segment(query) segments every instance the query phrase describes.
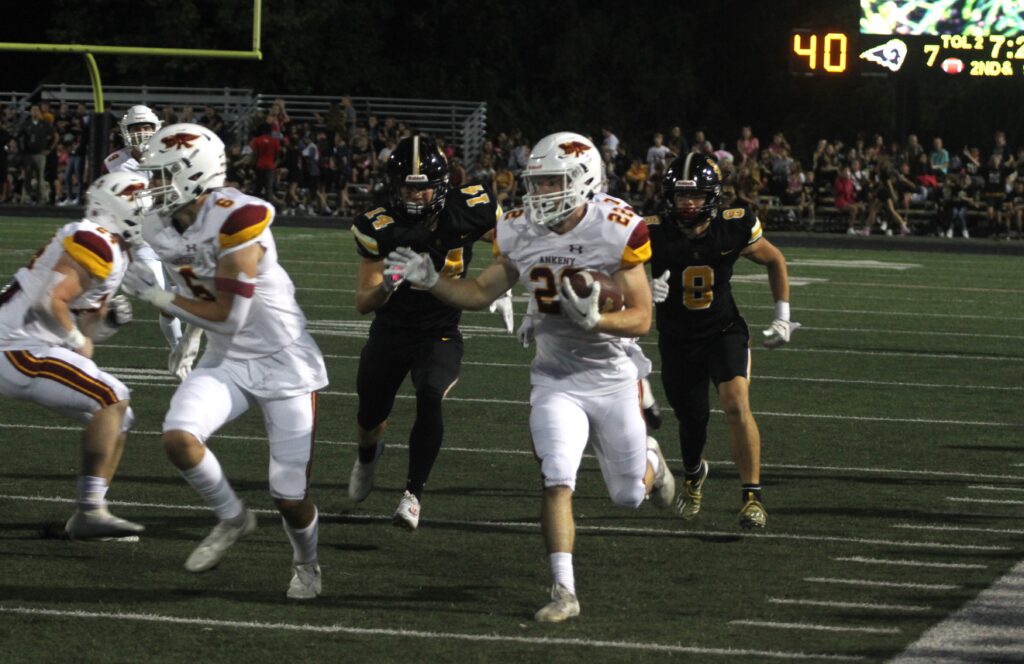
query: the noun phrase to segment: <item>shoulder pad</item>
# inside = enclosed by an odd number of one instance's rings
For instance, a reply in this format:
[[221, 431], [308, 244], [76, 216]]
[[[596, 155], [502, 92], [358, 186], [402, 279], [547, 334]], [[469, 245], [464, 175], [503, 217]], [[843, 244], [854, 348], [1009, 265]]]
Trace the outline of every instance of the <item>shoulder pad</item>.
[[651, 258], [652, 250], [650, 242], [650, 238], [647, 225], [644, 220], [640, 220], [633, 229], [626, 243], [621, 260], [622, 266], [628, 266], [646, 263]]
[[101, 279], [106, 279], [112, 272], [114, 260], [114, 254], [110, 240], [98, 231], [84, 229], [78, 230], [64, 238], [63, 247], [65, 252], [92, 276]]
[[[221, 227], [218, 240], [221, 248], [225, 249], [237, 246], [256, 238], [270, 225], [273, 215], [270, 207], [257, 204], [244, 204], [231, 212]], [[215, 204], [224, 207], [231, 207], [220, 205], [220, 199]], [[221, 199], [227, 201], [232, 199]]]
[[525, 212], [525, 208], [516, 208], [505, 211], [499, 221], [511, 221], [520, 217], [522, 217]]

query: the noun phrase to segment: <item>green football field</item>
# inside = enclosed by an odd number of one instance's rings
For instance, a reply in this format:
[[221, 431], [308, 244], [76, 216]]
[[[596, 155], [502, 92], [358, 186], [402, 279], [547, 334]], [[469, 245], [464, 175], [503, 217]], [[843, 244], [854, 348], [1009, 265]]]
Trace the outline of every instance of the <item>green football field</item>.
[[[0, 399], [0, 662], [46, 662], [579, 661], [880, 661], [894, 656], [983, 592], [1024, 558], [1024, 349], [1024, 274], [1019, 257], [789, 248], [793, 317], [804, 326], [783, 350], [753, 349], [752, 405], [763, 437], [763, 485], [769, 517], [767, 531], [753, 534], [738, 529], [739, 486], [721, 413], [713, 414], [707, 453], [711, 468], [702, 514], [692, 523], [647, 504], [632, 512], [610, 503], [594, 456], [584, 458], [575, 501], [578, 535], [574, 559], [582, 616], [564, 625], [537, 625], [531, 616], [546, 600], [551, 577], [539, 529], [540, 483], [527, 428], [530, 352], [519, 347], [494, 314], [469, 312], [463, 317], [466, 348], [462, 377], [446, 402], [446, 440], [425, 494], [420, 529], [411, 533], [391, 526], [406, 470], [405, 440], [415, 409], [408, 383], [399, 395], [374, 493], [357, 509], [348, 503], [345, 486], [354, 457], [355, 372], [369, 322], [352, 306], [357, 256], [349, 234], [340, 230], [276, 229], [280, 253], [329, 367], [331, 384], [322, 394], [311, 492], [321, 511], [320, 551], [325, 595], [310, 604], [286, 601], [291, 551], [266, 489], [267, 453], [260, 413], [252, 410], [210, 441], [239, 494], [260, 514], [261, 529], [234, 547], [215, 571], [196, 575], [183, 570], [184, 560], [215, 520], [164, 457], [158, 434], [175, 383], [165, 371], [167, 352], [152, 309], [137, 303], [136, 321], [95, 353], [97, 362], [132, 387], [137, 422], [109, 497], [117, 514], [148, 526], [138, 543], [81, 543], [47, 537], [73, 512], [80, 426], [29, 404]], [[0, 274], [10, 275], [51, 235], [60, 220], [0, 218]], [[763, 268], [742, 260], [733, 288], [757, 342], [773, 311]], [[1009, 660], [1022, 654], [997, 633], [964, 652], [968, 661]], [[656, 434], [676, 474], [682, 469], [675, 420], [669, 416]], [[975, 626], [981, 636], [990, 628], [1022, 629], [1018, 607], [1015, 626], [996, 608]], [[657, 366], [655, 331], [642, 342]], [[517, 321], [527, 304], [517, 288]], [[482, 245], [474, 272], [490, 254]], [[658, 376], [654, 390], [665, 406]]]

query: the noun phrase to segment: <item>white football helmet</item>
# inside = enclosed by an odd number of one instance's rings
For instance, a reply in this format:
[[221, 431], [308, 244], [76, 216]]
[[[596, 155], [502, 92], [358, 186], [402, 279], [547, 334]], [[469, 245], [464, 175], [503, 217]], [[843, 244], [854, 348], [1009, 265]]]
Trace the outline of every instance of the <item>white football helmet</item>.
[[128, 171], [104, 174], [87, 188], [85, 218], [122, 237], [132, 246], [136, 246], [142, 242], [142, 221], [144, 215], [151, 205], [151, 200], [145, 191], [148, 185], [146, 178], [140, 174]]
[[[129, 108], [120, 121], [120, 131], [126, 147], [141, 149], [153, 134], [161, 128], [162, 122], [150, 108], [144, 105], [136, 105]], [[144, 125], [152, 125], [152, 129], [144, 127]]]
[[[523, 177], [527, 193], [522, 197], [532, 222], [550, 228], [556, 226], [574, 210], [585, 203], [604, 188], [601, 154], [591, 141], [582, 135], [570, 132], [560, 132], [543, 137], [533, 148], [529, 156]], [[538, 181], [552, 176], [561, 177], [561, 190], [541, 193], [538, 187]]]
[[207, 190], [224, 186], [226, 171], [225, 145], [217, 135], [203, 126], [190, 123], [180, 123], [165, 127], [155, 133], [143, 148], [140, 169], [150, 175], [150, 184], [146, 193], [152, 197], [154, 211], [161, 216], [170, 216], [175, 210], [194, 201]]

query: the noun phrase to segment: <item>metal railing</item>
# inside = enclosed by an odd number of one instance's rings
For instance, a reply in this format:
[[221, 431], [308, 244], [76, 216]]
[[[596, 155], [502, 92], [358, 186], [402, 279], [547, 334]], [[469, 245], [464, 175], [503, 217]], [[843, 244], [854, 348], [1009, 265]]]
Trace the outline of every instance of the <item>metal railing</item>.
[[[370, 116], [376, 116], [381, 123], [388, 117], [407, 124], [412, 130], [427, 132], [442, 138], [458, 147], [466, 164], [474, 164], [479, 154], [486, 132], [486, 102], [478, 102], [372, 97], [350, 97], [357, 114], [358, 121], [363, 122]], [[269, 110], [274, 102], [280, 100], [284, 102], [286, 112], [292, 120], [315, 121], [317, 114], [324, 121], [330, 108], [331, 102], [340, 102], [340, 96], [303, 96], [280, 94], [262, 93], [256, 96], [256, 107], [265, 112]]]
[[[284, 100], [286, 110], [291, 119], [301, 121], [316, 121], [317, 114], [325, 120], [332, 102], [340, 102], [340, 96], [322, 96], [257, 93], [250, 89], [230, 88], [191, 88], [148, 86], [105, 86], [103, 94], [115, 116], [133, 104], [146, 104], [160, 114], [163, 107], [169, 106], [179, 111], [182, 107], [191, 106], [197, 120], [207, 105], [215, 108], [225, 122], [228, 132], [242, 142], [247, 142], [252, 118], [258, 112], [266, 112], [277, 99]], [[459, 149], [467, 166], [475, 163], [486, 135], [487, 108], [485, 102], [373, 97], [350, 97], [360, 122], [365, 122], [368, 117], [375, 116], [382, 122], [389, 117], [406, 124], [411, 128], [444, 138]], [[93, 104], [92, 88], [88, 85], [44, 84], [29, 92], [0, 92], [0, 102], [16, 107], [20, 113], [26, 113], [33, 100], [73, 104], [82, 103], [91, 109]]]

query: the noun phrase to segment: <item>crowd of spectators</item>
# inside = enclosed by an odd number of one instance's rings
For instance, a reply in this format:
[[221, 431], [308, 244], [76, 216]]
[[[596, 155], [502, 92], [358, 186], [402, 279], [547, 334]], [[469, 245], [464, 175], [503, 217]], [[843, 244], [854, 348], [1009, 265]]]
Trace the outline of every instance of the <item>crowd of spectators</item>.
[[[1024, 217], [1024, 148], [1009, 149], [1004, 131], [997, 131], [986, 150], [971, 145], [950, 153], [939, 136], [926, 147], [913, 133], [900, 143], [876, 134], [851, 141], [821, 139], [805, 158], [796, 154], [782, 132], [775, 132], [764, 147], [751, 126], [742, 127], [735, 141], [713, 143], [701, 129], [688, 137], [678, 125], [665, 132], [655, 132], [648, 147], [625, 145], [610, 127], [602, 127], [594, 142], [601, 150], [610, 194], [626, 199], [645, 214], [657, 212], [662, 176], [673, 159], [690, 153], [715, 159], [722, 170], [725, 204], [748, 204], [767, 222], [810, 223], [824, 219], [839, 220], [850, 234], [921, 232], [949, 237], [968, 237], [979, 230], [996, 237], [1021, 237]], [[228, 147], [228, 182], [272, 201], [284, 215], [305, 214], [351, 216], [374, 204], [383, 187], [385, 161], [397, 142], [417, 129], [391, 117], [359, 116], [349, 97], [342, 97], [308, 121], [290, 118], [284, 100], [276, 100], [267, 111], [248, 118], [249, 135], [240, 139], [212, 106], [197, 114], [191, 107], [155, 109], [164, 123], [197, 122], [218, 133]], [[84, 104], [51, 106], [43, 100], [19, 118], [14, 108], [0, 103], [0, 203], [78, 205], [84, 185], [93, 177], [88, 171], [89, 115]], [[439, 137], [438, 144], [449, 159], [452, 185], [486, 184], [505, 208], [517, 205], [522, 194], [520, 176], [531, 147], [531, 140], [519, 131], [497, 132], [483, 142], [479, 154], [469, 164], [457, 148]], [[111, 148], [121, 145], [116, 116], [111, 118]]]

